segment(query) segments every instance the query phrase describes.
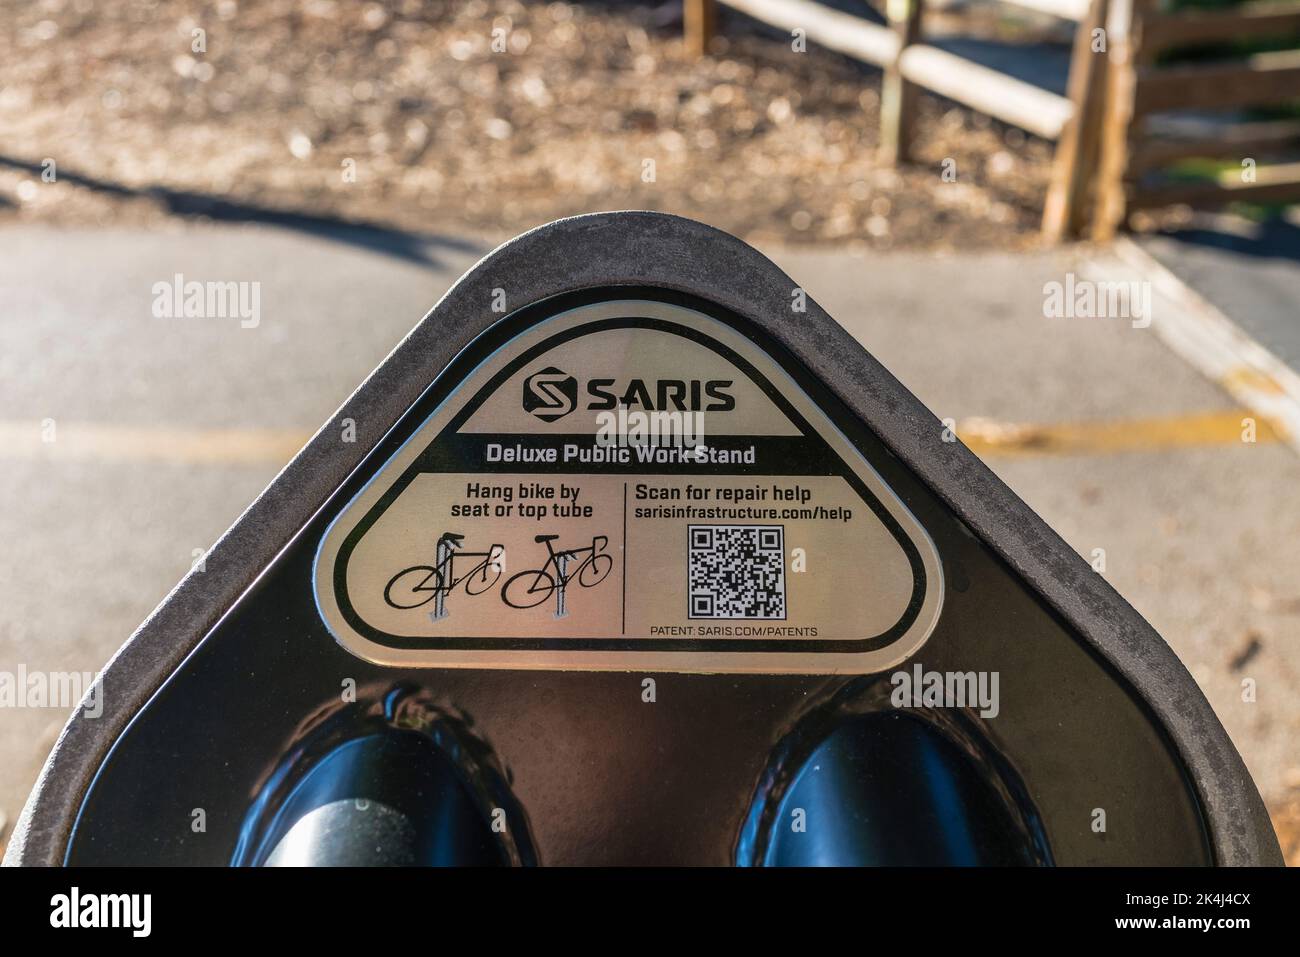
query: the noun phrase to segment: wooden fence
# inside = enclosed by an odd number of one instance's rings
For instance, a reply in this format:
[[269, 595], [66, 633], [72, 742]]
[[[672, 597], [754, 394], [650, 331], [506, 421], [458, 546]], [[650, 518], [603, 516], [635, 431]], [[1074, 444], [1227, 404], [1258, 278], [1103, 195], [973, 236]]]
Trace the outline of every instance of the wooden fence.
[[[1104, 240], [1124, 225], [1131, 211], [1181, 204], [1207, 208], [1237, 201], [1269, 203], [1300, 201], [1300, 164], [1288, 162], [1260, 163], [1300, 150], [1300, 120], [1209, 122], [1201, 135], [1168, 135], [1155, 122], [1202, 116], [1208, 111], [1237, 110], [1300, 101], [1300, 50], [1293, 49], [1214, 61], [1160, 63], [1163, 54], [1207, 45], [1263, 39], [1300, 41], [1300, 4], [1253, 3], [1223, 10], [1162, 13], [1154, 0], [1111, 0], [1120, 5], [1112, 23], [1093, 234]], [[1171, 174], [1170, 165], [1191, 159], [1228, 161], [1220, 177], [1190, 181]]]
[[[802, 32], [808, 41], [883, 68], [881, 154], [889, 164], [907, 162], [915, 133], [915, 95], [921, 87], [1057, 143], [1051, 180], [1043, 214], [1043, 231], [1052, 241], [1091, 232], [1100, 239], [1113, 234], [1134, 210], [1178, 203], [1211, 205], [1240, 200], [1282, 202], [1300, 199], [1300, 164], [1256, 165], [1253, 151], [1275, 153], [1300, 144], [1300, 121], [1220, 124], [1211, 135], [1173, 140], [1151, 131], [1148, 120], [1169, 111], [1244, 108], [1300, 100], [1300, 50], [1258, 54], [1234, 61], [1158, 67], [1158, 55], [1173, 49], [1265, 37], [1300, 37], [1300, 4], [1253, 3], [1221, 11], [1158, 13], [1156, 0], [1004, 0], [1076, 23], [1065, 97], [986, 67], [924, 42], [924, 0], [885, 0], [886, 27], [808, 0], [683, 0], [687, 49], [705, 55], [717, 29], [717, 2], [781, 29]], [[1191, 158], [1221, 159], [1226, 157], [1252, 160], [1242, 174], [1191, 183], [1159, 175], [1168, 165]]]

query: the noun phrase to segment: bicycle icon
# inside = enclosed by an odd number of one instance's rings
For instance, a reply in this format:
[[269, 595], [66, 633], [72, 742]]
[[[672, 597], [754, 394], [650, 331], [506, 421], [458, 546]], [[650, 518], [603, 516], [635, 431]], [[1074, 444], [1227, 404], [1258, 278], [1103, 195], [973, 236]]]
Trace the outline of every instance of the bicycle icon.
[[[590, 546], [576, 549], [557, 549], [552, 545], [559, 535], [536, 535], [535, 541], [546, 546], [549, 557], [540, 569], [521, 571], [508, 579], [502, 589], [502, 601], [514, 609], [532, 608], [546, 601], [553, 593], [556, 597], [556, 618], [567, 615], [566, 600], [566, 587], [575, 577], [581, 587], [594, 587], [605, 579], [613, 567], [613, 558], [603, 550], [608, 543], [608, 536], [594, 536]], [[575, 570], [570, 571], [570, 565], [581, 558]]]
[[[468, 596], [477, 596], [491, 589], [500, 578], [504, 565], [505, 546], [493, 543], [486, 552], [460, 552], [464, 535], [446, 531], [438, 540], [435, 553], [435, 566], [417, 565], [399, 571], [388, 583], [384, 592], [385, 601], [392, 607], [403, 610], [419, 608], [432, 600], [435, 604], [430, 616], [435, 621], [446, 616], [445, 600], [448, 593], [463, 583]], [[455, 560], [481, 559], [472, 569], [457, 578], [455, 572]]]

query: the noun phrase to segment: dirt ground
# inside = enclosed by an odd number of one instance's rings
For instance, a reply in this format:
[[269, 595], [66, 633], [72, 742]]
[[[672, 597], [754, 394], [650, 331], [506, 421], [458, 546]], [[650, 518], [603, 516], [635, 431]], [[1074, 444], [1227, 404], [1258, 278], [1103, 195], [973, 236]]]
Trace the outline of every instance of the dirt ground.
[[[680, 39], [680, 5], [523, 3], [512, 0], [400, 0], [382, 5], [324, 0], [128, 2], [105, 9], [86, 0], [0, 0], [8, 29], [0, 33], [0, 111], [7, 132], [0, 150], [0, 221], [136, 224], [178, 212], [229, 218], [279, 211], [371, 222], [405, 229], [511, 233], [561, 216], [606, 208], [650, 208], [693, 216], [753, 241], [848, 243], [865, 247], [1020, 248], [1034, 244], [1051, 155], [1048, 144], [927, 96], [922, 104], [916, 163], [898, 173], [877, 163], [880, 73], [825, 50], [792, 51], [789, 36], [728, 13], [714, 54], [699, 61], [685, 56]], [[54, 160], [54, 183], [40, 176], [47, 160]]]

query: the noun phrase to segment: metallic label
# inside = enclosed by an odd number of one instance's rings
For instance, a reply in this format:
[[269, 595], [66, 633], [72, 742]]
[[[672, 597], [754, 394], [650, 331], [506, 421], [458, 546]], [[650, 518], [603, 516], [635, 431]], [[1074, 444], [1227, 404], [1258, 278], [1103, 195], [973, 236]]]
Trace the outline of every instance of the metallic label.
[[533, 325], [501, 347], [471, 372], [342, 511], [323, 537], [314, 566], [317, 606], [330, 631], [345, 648], [367, 660], [393, 666], [758, 673], [869, 673], [894, 667], [923, 645], [940, 615], [943, 588], [940, 559], [927, 533], [867, 461], [776, 360], [730, 325], [683, 306], [648, 300], [621, 300], [573, 308]]

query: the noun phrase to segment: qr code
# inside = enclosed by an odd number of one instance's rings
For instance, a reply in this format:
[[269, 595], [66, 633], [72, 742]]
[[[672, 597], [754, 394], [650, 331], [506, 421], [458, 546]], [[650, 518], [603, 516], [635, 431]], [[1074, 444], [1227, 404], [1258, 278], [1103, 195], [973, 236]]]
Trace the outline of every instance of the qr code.
[[689, 619], [786, 619], [786, 609], [783, 526], [691, 525], [688, 529], [688, 587]]

